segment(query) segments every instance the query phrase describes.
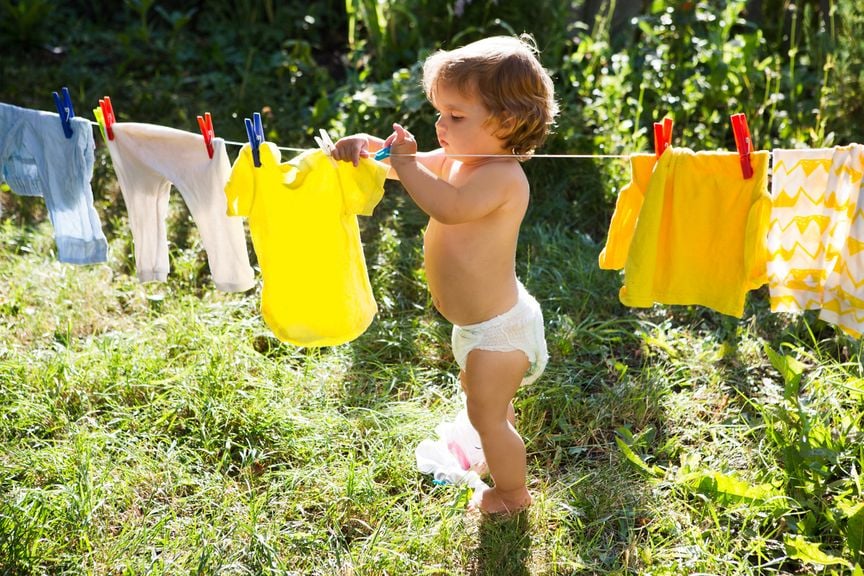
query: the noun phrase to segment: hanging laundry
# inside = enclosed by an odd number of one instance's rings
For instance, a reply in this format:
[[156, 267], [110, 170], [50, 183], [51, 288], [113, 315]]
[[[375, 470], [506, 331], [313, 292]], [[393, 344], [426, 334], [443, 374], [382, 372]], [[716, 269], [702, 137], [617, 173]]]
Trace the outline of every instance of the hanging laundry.
[[365, 331], [377, 311], [368, 277], [356, 215], [370, 215], [383, 195], [383, 185], [388, 169], [385, 165], [365, 158], [356, 169], [351, 163], [335, 162], [320, 150], [305, 152], [287, 163], [281, 163], [281, 154], [273, 143], [263, 142], [259, 149], [260, 167], [254, 167], [250, 144], [244, 145], [234, 165], [226, 189], [229, 214], [248, 217], [254, 247], [260, 263], [263, 277], [262, 316], [278, 339], [300, 346], [331, 346], [351, 341]]
[[172, 184], [178, 189], [198, 228], [203, 247], [207, 254], [211, 276], [217, 289], [228, 292], [247, 291], [255, 285], [254, 273], [249, 263], [244, 229], [241, 221], [228, 217], [224, 188], [229, 176], [230, 167], [223, 138], [213, 138], [214, 156], [210, 158], [200, 135], [171, 128], [141, 123], [113, 123], [114, 139], [106, 141], [126, 206], [133, 239], [137, 274], [140, 281], [166, 281], [169, 269], [166, 221]]
[[751, 157], [754, 176], [744, 179], [738, 153], [712, 152], [695, 152], [682, 148], [668, 148], [658, 161], [648, 184], [624, 268], [624, 284], [619, 293], [620, 302], [631, 307], [649, 307], [655, 303], [705, 306], [731, 316], [742, 317], [746, 293], [766, 283], [766, 242], [771, 204], [767, 189], [768, 151], [752, 152]]
[[50, 221], [53, 225], [58, 258], [61, 262], [76, 264], [100, 263], [107, 261], [107, 241], [102, 231], [101, 222], [94, 208], [91, 184], [95, 158], [95, 146], [90, 123], [82, 118], [71, 118], [72, 138], [66, 138], [58, 114], [21, 108], [0, 102], [0, 182], [5, 182], [12, 191], [18, 195], [44, 197]]
[[845, 215], [846, 231], [836, 261], [826, 280], [819, 318], [836, 325], [848, 334], [857, 338], [864, 334], [864, 211], [864, 200], [862, 196], [864, 189], [864, 145], [853, 144], [849, 146], [836, 148], [832, 158], [826, 194], [826, 198], [834, 197], [839, 204], [846, 198], [847, 210]]
[[796, 312], [821, 308], [825, 281], [835, 264], [843, 242], [848, 234], [849, 222], [848, 212], [850, 197], [848, 188], [828, 194], [828, 183], [834, 149], [827, 148], [807, 150], [773, 150], [772, 205], [768, 235], [768, 259], [767, 266], [771, 310], [775, 312]]
[[631, 170], [631, 181], [620, 191], [609, 227], [606, 244], [599, 255], [599, 268], [604, 269], [619, 270], [624, 268], [626, 262], [639, 214], [641, 210], [647, 188], [657, 159], [655, 154], [635, 154], [630, 156]]

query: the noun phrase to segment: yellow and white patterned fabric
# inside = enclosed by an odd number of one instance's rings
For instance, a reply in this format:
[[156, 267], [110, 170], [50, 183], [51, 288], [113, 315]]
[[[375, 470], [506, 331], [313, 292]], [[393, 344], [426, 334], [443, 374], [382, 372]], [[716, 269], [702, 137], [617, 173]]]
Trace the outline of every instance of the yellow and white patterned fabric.
[[836, 325], [848, 334], [859, 338], [864, 332], [864, 201], [860, 198], [864, 190], [864, 146], [856, 144], [835, 149], [832, 161], [827, 189], [826, 198], [836, 197], [840, 201], [846, 199], [845, 227], [846, 231], [836, 262], [826, 280], [820, 318]]
[[821, 308], [823, 290], [827, 276], [836, 261], [840, 245], [848, 227], [847, 209], [849, 196], [827, 195], [827, 188], [833, 153], [833, 148], [805, 150], [773, 150], [772, 207], [768, 237], [769, 256], [767, 266], [771, 310], [775, 312], [795, 312]]
[[864, 190], [864, 146], [853, 144], [848, 146], [808, 150], [774, 150], [771, 223], [768, 239], [769, 257], [768, 268], [771, 309], [776, 312], [797, 312], [821, 308], [819, 317], [855, 337], [860, 337], [864, 329], [864, 218], [861, 195]]

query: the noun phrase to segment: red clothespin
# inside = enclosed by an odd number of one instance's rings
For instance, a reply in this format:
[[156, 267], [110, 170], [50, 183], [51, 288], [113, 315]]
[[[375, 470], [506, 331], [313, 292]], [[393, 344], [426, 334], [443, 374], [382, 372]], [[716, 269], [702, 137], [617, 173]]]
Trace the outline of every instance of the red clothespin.
[[667, 148], [671, 146], [671, 140], [673, 121], [671, 118], [667, 117], [661, 122], [656, 122], [653, 124], [654, 128], [654, 133], [655, 153], [658, 159]]
[[113, 125], [115, 122], [115, 117], [112, 105], [109, 97], [105, 95], [104, 99], [100, 99], [99, 102], [100, 107], [103, 113], [105, 128], [108, 139], [113, 141], [114, 137], [113, 129]]
[[204, 116], [197, 116], [198, 125], [204, 138], [204, 142], [209, 156], [212, 160], [214, 153], [214, 149], [212, 141], [215, 136], [211, 114], [207, 111]]
[[747, 122], [745, 113], [734, 114], [730, 117], [737, 150], [739, 155], [743, 175], [744, 179], [751, 179], [754, 173], [750, 156], [753, 149], [751, 136]]

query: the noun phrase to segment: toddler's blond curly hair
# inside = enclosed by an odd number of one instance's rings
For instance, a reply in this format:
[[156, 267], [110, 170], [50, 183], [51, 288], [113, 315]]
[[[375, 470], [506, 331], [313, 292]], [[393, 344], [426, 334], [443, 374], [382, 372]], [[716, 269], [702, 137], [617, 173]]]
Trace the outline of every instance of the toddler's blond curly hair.
[[490, 121], [497, 122], [496, 136], [504, 140], [506, 147], [519, 156], [530, 156], [545, 140], [558, 112], [552, 80], [537, 58], [538, 50], [532, 37], [526, 33], [518, 37], [498, 36], [483, 39], [453, 50], [439, 50], [427, 58], [423, 65], [423, 87], [428, 99], [434, 103], [435, 91], [439, 84], [454, 88], [463, 94], [478, 97], [490, 113]]

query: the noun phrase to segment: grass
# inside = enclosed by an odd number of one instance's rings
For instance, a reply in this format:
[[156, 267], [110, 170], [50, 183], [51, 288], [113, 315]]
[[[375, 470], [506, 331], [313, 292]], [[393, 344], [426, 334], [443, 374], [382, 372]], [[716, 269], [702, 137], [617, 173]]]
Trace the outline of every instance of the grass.
[[[172, 273], [167, 283], [140, 285], [131, 274], [131, 245], [118, 215], [108, 264], [80, 268], [55, 262], [50, 225], [42, 220], [19, 221], [8, 212], [0, 227], [0, 527], [0, 574], [761, 574], [820, 574], [823, 560], [837, 573], [851, 573], [860, 512], [864, 394], [859, 345], [808, 316], [793, 319], [767, 313], [764, 292], [753, 293], [744, 320], [727, 319], [700, 308], [624, 309], [617, 301], [618, 276], [596, 268], [598, 242], [542, 217], [528, 217], [520, 248], [520, 276], [543, 304], [552, 361], [544, 378], [518, 395], [517, 410], [529, 453], [529, 476], [536, 503], [528, 513], [510, 521], [482, 521], [465, 514], [466, 490], [434, 484], [414, 468], [413, 447], [459, 409], [454, 367], [449, 351], [449, 328], [430, 308], [423, 281], [420, 233], [423, 217], [393, 189], [362, 232], [380, 313], [367, 333], [349, 345], [317, 350], [296, 349], [272, 338], [258, 315], [259, 292], [231, 295], [212, 290], [193, 226], [172, 243]], [[182, 224], [189, 215], [175, 202], [171, 221]], [[808, 543], [828, 556], [817, 558]]]

